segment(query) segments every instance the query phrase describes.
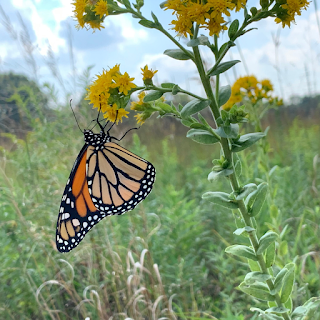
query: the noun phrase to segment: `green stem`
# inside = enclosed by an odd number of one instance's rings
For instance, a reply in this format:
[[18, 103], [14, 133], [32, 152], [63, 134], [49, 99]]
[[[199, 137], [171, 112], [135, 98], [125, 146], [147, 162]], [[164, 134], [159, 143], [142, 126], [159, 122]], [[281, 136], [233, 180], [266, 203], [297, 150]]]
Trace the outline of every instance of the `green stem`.
[[[205, 73], [198, 47], [194, 47], [193, 49], [195, 57], [195, 61], [203, 86], [208, 97], [211, 101], [210, 107], [215, 119], [215, 120], [220, 117], [220, 112], [210, 84], [210, 79]], [[226, 159], [232, 166], [234, 173], [229, 176], [230, 181], [232, 189], [237, 194], [241, 189], [236, 175], [233, 160], [233, 155], [231, 151], [228, 139], [224, 138], [221, 138], [220, 142]], [[257, 235], [255, 231], [250, 231], [248, 233], [251, 244], [255, 252], [262, 273], [268, 274], [268, 270], [265, 262], [263, 254], [256, 254], [259, 247], [259, 241]], [[239, 208], [242, 218], [246, 225], [253, 228], [252, 220], [249, 214], [246, 206], [243, 199], [238, 201]], [[275, 301], [279, 307], [283, 307], [279, 294], [275, 294]], [[274, 289], [274, 282], [270, 279], [266, 281], [270, 291]], [[281, 314], [285, 320], [290, 320], [288, 313]], [[217, 80], [216, 85], [216, 92], [218, 89], [219, 83]]]
[[[219, 103], [219, 90], [220, 85], [219, 83], [220, 77], [219, 73], [216, 77], [216, 83], [215, 96], [217, 104]], [[218, 39], [217, 35], [214, 35], [214, 43], [217, 50], [216, 60], [218, 60], [219, 59], [218, 54]]]
[[[180, 88], [179, 89], [178, 93], [183, 93], [193, 97], [200, 100], [204, 101], [208, 99], [199, 96], [188, 91], [184, 90]], [[164, 93], [171, 92], [172, 92], [172, 89], [168, 88], [157, 87], [155, 86], [149, 86], [151, 87], [147, 87], [146, 90], [156, 90]]]

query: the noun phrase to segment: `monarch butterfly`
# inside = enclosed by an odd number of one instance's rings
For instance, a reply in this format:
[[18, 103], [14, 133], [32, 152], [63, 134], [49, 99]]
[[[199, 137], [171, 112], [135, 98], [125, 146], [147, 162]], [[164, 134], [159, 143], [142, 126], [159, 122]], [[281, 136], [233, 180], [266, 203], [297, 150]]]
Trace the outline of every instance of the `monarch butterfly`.
[[105, 130], [108, 123], [103, 127], [100, 123], [97, 117], [96, 121], [102, 131], [98, 135], [89, 130], [83, 130], [85, 143], [76, 159], [72, 169], [63, 194], [57, 222], [56, 239], [56, 243], [57, 249], [61, 252], [69, 252], [77, 246], [91, 229], [96, 224], [106, 216], [115, 215], [120, 215], [135, 208], [136, 205], [146, 198], [152, 189], [156, 174], [154, 166], [149, 162], [134, 154], [112, 141], [113, 140], [121, 141], [127, 133], [120, 139], [110, 136], [109, 132], [114, 124], [106, 131]]

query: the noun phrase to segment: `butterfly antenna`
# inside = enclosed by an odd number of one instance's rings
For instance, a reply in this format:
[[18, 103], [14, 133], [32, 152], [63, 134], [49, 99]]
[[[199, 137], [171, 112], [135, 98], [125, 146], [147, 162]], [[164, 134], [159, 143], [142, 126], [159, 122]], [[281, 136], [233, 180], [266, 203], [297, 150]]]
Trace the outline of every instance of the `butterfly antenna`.
[[116, 116], [115, 120], [111, 126], [107, 131], [108, 134], [109, 132], [115, 124], [117, 120], [118, 113], [118, 109], [116, 112]]
[[[90, 129], [88, 130], [92, 131], [97, 124], [98, 123], [94, 124], [94, 126]], [[91, 122], [96, 122], [96, 119], [92, 119], [94, 120], [91, 120]], [[88, 125], [88, 127], [89, 127], [89, 126]]]
[[70, 107], [71, 109], [75, 119], [80, 131], [83, 133], [83, 132], [80, 127], [78, 122], [74, 111], [71, 105], [72, 99], [70, 99]]
[[118, 140], [116, 141], [121, 141], [127, 134], [129, 132], [132, 130], [137, 130], [141, 127], [136, 127], [138, 128], [132, 128], [126, 131], [124, 135], [119, 139], [118, 139], [114, 137], [110, 137], [113, 139]]

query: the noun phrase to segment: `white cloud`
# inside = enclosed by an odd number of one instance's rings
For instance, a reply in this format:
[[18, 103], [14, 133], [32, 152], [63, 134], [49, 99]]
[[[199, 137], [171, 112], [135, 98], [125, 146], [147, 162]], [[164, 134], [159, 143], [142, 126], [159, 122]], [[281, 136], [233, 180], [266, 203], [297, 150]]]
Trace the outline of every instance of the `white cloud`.
[[148, 37], [148, 33], [142, 26], [138, 28], [134, 28], [133, 21], [132, 17], [126, 14], [122, 15], [112, 16], [108, 16], [106, 20], [105, 21], [105, 28], [107, 28], [111, 26], [111, 25], [122, 28], [121, 29], [121, 36], [127, 41], [120, 43], [122, 44], [118, 45], [120, 50], [124, 50], [131, 45], [140, 43], [142, 40], [146, 40]]
[[42, 55], [46, 55], [47, 49], [46, 51], [48, 40], [54, 52], [58, 52], [59, 46], [65, 45], [65, 41], [59, 37], [57, 33], [49, 27], [45, 19], [52, 20], [52, 10], [42, 10], [44, 8], [36, 7], [33, 1], [29, 0], [12, 0], [12, 3], [18, 11], [23, 12], [23, 16], [26, 16], [30, 18], [29, 20], [32, 25], [33, 30], [36, 36], [38, 46]]

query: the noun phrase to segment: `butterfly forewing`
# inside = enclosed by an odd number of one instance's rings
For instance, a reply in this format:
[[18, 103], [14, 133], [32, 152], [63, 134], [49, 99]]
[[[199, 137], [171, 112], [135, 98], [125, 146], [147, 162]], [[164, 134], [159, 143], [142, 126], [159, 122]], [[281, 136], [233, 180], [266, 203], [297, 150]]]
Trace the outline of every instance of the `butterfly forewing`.
[[90, 196], [96, 207], [107, 215], [120, 215], [131, 210], [149, 194], [152, 188], [155, 178], [155, 169], [152, 164], [115, 143], [106, 142], [103, 147], [98, 149], [92, 146], [88, 146], [87, 157], [87, 178]]
[[61, 252], [68, 252], [77, 246], [91, 227], [90, 219], [99, 213], [97, 209], [94, 205], [89, 194], [86, 176], [86, 168], [87, 146], [84, 146], [76, 160], [67, 183], [62, 199], [57, 223], [56, 240], [57, 249]]

